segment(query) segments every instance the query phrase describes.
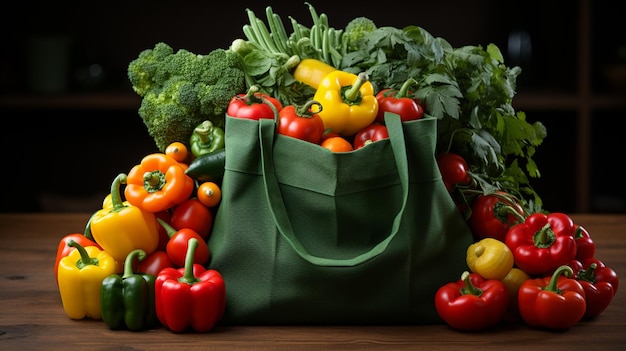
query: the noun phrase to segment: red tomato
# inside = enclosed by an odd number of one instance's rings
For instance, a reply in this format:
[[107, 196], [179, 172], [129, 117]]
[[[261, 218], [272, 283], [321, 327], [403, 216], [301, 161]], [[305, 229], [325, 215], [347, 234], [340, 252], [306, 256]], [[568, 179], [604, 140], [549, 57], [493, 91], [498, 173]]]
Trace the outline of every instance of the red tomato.
[[185, 266], [185, 263], [189, 239], [194, 238], [198, 241], [198, 245], [194, 254], [193, 262], [204, 266], [210, 260], [210, 251], [206, 241], [197, 233], [193, 230], [188, 228], [183, 228], [172, 234], [166, 248], [166, 253], [175, 267], [180, 268]]
[[176, 206], [171, 217], [170, 223], [175, 229], [179, 230], [186, 228], [193, 230], [201, 236], [205, 241], [209, 236], [213, 222], [213, 215], [210, 209], [202, 204], [197, 198], [191, 198]]
[[450, 152], [440, 154], [437, 158], [437, 161], [440, 172], [441, 172], [443, 181], [448, 191], [451, 191], [457, 184], [462, 185], [469, 185], [472, 181], [471, 175], [469, 173], [469, 167], [466, 161], [458, 154]]
[[522, 207], [513, 196], [505, 192], [498, 191], [492, 194], [480, 195], [474, 200], [472, 207], [472, 212], [469, 218], [468, 223], [475, 239], [478, 240], [485, 238], [494, 238], [504, 242], [508, 231], [511, 226], [524, 221], [524, 211]]
[[278, 113], [282, 108], [282, 104], [276, 99], [266, 94], [258, 92], [251, 88], [247, 94], [238, 94], [230, 100], [227, 110], [227, 114], [233, 117], [257, 120], [261, 118], [275, 119], [275, 113], [269, 104], [272, 104]]
[[[315, 101], [311, 101], [302, 107], [297, 107], [293, 105], [285, 106], [279, 113], [279, 119], [277, 129], [277, 133], [310, 142], [318, 145], [322, 140], [322, 136], [325, 130], [324, 123], [321, 117], [316, 113], [311, 111], [311, 106], [314, 105], [322, 106]], [[321, 110], [321, 106], [317, 111]]]
[[402, 122], [420, 119], [424, 116], [424, 108], [420, 105], [419, 100], [411, 97], [404, 86], [401, 90], [397, 91], [390, 89], [385, 89], [379, 92], [376, 96], [379, 103], [379, 107], [376, 119], [377, 122], [384, 123], [384, 116], [385, 112], [390, 112], [398, 114], [400, 117]]
[[389, 138], [389, 135], [386, 127], [382, 124], [375, 122], [361, 129], [356, 133], [354, 137], [353, 145], [354, 151], [370, 143], [380, 140]]
[[164, 268], [170, 267], [174, 267], [173, 263], [166, 252], [162, 250], [158, 250], [148, 255], [142, 260], [138, 262], [137, 267], [134, 271], [142, 273], [152, 274], [157, 276], [160, 271]]

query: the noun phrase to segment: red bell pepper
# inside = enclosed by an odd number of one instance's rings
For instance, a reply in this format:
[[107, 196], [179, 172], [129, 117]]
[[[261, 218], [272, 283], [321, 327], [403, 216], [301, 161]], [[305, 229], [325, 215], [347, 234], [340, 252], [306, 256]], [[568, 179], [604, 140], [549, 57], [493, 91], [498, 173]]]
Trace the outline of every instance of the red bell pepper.
[[576, 256], [575, 225], [572, 219], [564, 213], [552, 213], [547, 215], [542, 213], [534, 213], [527, 217], [524, 222], [512, 226], [506, 236], [505, 242], [514, 255], [516, 265], [530, 275], [540, 275], [551, 274], [557, 267], [568, 264]]
[[595, 252], [596, 246], [589, 233], [585, 228], [579, 225], [575, 224], [576, 231], [574, 236], [575, 238], [577, 251], [576, 255], [576, 259], [581, 261], [586, 259], [595, 257]]
[[215, 270], [206, 270], [203, 266], [193, 263], [194, 252], [199, 242], [193, 238], [189, 240], [184, 269], [164, 268], [157, 277], [155, 284], [155, 300], [157, 316], [162, 324], [174, 332], [182, 332], [190, 328], [197, 332], [206, 332], [212, 329], [221, 318], [225, 309], [226, 295], [224, 280], [219, 272]]
[[448, 283], [439, 288], [435, 296], [435, 306], [438, 314], [447, 324], [453, 328], [460, 330], [473, 331], [485, 329], [494, 326], [503, 320], [509, 301], [509, 296], [506, 287], [500, 280], [492, 279], [487, 280], [476, 273], [470, 273], [466, 271], [462, 275], [460, 280]]
[[573, 271], [573, 276], [582, 286], [585, 292], [586, 307], [585, 318], [590, 319], [602, 313], [608, 306], [612, 300], [617, 290], [619, 281], [616, 272], [612, 269], [605, 266], [603, 262], [595, 258], [588, 258], [583, 261], [577, 260], [572, 260], [569, 265]]
[[238, 94], [231, 99], [227, 108], [227, 114], [233, 117], [257, 120], [261, 118], [275, 119], [278, 113], [283, 107], [281, 103], [276, 99], [266, 94], [260, 92], [258, 86], [252, 85], [246, 94]]
[[68, 256], [76, 247], [68, 245], [72, 240], [84, 247], [94, 246], [101, 250], [103, 249], [94, 241], [79, 233], [73, 233], [65, 236], [59, 241], [54, 268], [55, 279], [58, 286], [58, 268], [60, 260], [64, 257]]
[[567, 329], [575, 325], [583, 318], [586, 309], [585, 292], [582, 286], [576, 279], [568, 278], [572, 276], [573, 269], [565, 264], [556, 268], [552, 275], [541, 278], [529, 279], [522, 284], [518, 292], [518, 302], [520, 314], [525, 323], [532, 327], [541, 327], [551, 329]]
[[174, 266], [179, 268], [185, 265], [188, 248], [188, 242], [191, 238], [196, 239], [199, 243], [197, 248], [194, 252], [194, 257], [192, 257], [194, 263], [203, 265], [209, 261], [210, 253], [207, 242], [196, 232], [189, 228], [176, 229], [166, 222], [160, 219], [157, 219], [160, 224], [165, 228], [170, 238], [166, 247], [166, 252]]
[[[318, 113], [322, 111], [322, 107], [320, 103], [314, 100], [310, 100], [305, 105], [299, 106], [292, 105], [286, 106], [279, 112], [279, 116], [277, 128], [277, 133], [285, 135], [316, 144], [320, 144], [325, 130], [324, 122]], [[315, 112], [312, 111], [313, 104], [317, 106]]]
[[384, 123], [384, 118], [385, 112], [391, 112], [399, 115], [402, 122], [420, 119], [424, 116], [424, 109], [418, 98], [413, 98], [409, 92], [410, 86], [418, 83], [414, 78], [409, 78], [402, 86], [398, 92], [392, 89], [382, 89], [376, 96], [377, 101], [378, 99], [379, 106], [375, 122]]
[[356, 150], [368, 144], [376, 141], [385, 139], [389, 138], [388, 130], [386, 126], [382, 124], [375, 122], [361, 129], [355, 134], [353, 144], [353, 149]]

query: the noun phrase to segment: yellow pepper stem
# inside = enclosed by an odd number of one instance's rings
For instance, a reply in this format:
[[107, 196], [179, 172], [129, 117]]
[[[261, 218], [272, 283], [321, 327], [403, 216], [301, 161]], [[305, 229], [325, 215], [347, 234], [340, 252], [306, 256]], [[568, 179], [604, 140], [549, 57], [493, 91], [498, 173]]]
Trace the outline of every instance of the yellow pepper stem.
[[344, 99], [347, 103], [352, 104], [360, 104], [360, 90], [361, 86], [369, 80], [369, 76], [364, 72], [362, 72], [357, 75], [357, 79], [355, 81], [344, 93]]

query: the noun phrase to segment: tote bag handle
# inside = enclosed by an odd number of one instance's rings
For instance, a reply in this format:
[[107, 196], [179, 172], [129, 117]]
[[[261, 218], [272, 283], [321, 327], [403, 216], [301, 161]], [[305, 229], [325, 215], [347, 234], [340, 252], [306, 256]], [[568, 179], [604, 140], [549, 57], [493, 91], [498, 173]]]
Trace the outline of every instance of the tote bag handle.
[[273, 144], [275, 133], [275, 121], [271, 119], [259, 119], [259, 136], [261, 152], [261, 162], [266, 195], [269, 203], [269, 207], [277, 227], [282, 236], [298, 254], [302, 258], [314, 265], [333, 267], [331, 266], [342, 267], [355, 266], [363, 263], [383, 253], [399, 231], [401, 221], [407, 204], [409, 191], [409, 170], [405, 139], [399, 115], [387, 113], [385, 117], [385, 123], [387, 127], [390, 141], [398, 171], [402, 192], [402, 205], [393, 221], [389, 235], [370, 249], [353, 257], [339, 259], [316, 256], [309, 253], [299, 240], [295, 233], [288, 217], [274, 170], [273, 159]]

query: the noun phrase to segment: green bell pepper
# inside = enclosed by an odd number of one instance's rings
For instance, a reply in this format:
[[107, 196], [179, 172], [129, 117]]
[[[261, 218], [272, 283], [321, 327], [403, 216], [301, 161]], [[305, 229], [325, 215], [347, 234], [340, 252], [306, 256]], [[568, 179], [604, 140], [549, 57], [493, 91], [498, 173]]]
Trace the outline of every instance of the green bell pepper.
[[196, 157], [209, 153], [219, 149], [224, 148], [225, 142], [224, 130], [223, 129], [213, 125], [212, 121], [206, 120], [197, 126], [193, 131], [190, 138], [190, 145], [191, 153]]
[[155, 276], [151, 274], [145, 274], [133, 273], [133, 259], [143, 260], [146, 256], [146, 252], [140, 248], [130, 252], [127, 256], [124, 265], [124, 275], [112, 274], [103, 279], [101, 286], [101, 303], [102, 319], [109, 328], [115, 330], [127, 328], [132, 331], [138, 331], [156, 328], [160, 323], [156, 314], [155, 301]]

